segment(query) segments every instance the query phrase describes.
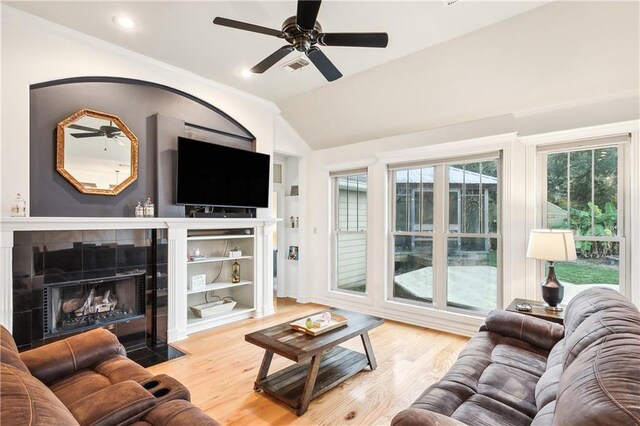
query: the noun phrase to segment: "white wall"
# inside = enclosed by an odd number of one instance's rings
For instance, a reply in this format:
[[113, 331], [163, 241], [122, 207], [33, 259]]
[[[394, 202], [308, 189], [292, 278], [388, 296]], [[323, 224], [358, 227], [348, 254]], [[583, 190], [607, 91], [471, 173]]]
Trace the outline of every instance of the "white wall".
[[[531, 177], [527, 160], [527, 148], [518, 136], [546, 133], [586, 127], [633, 120], [631, 127], [636, 134], [636, 146], [640, 111], [640, 96], [637, 92], [628, 95], [603, 98], [575, 104], [508, 115], [413, 133], [384, 138], [313, 152], [309, 159], [308, 174], [309, 190], [314, 196], [314, 205], [308, 220], [307, 251], [313, 254], [314, 261], [308, 264], [306, 287], [307, 300], [361, 310], [390, 318], [453, 332], [472, 334], [482, 320], [466, 315], [389, 302], [385, 295], [388, 271], [388, 182], [387, 163], [444, 158], [501, 150], [504, 156], [503, 197], [503, 237], [504, 273], [503, 303], [504, 307], [515, 297], [535, 298], [536, 279], [530, 272], [531, 264], [525, 257], [529, 227], [527, 211], [533, 190], [528, 183]], [[356, 296], [330, 291], [331, 267], [331, 235], [330, 224], [331, 204], [330, 171], [369, 166], [369, 206], [367, 295]], [[633, 262], [631, 297], [635, 303], [640, 303], [640, 268]], [[635, 171], [629, 169], [633, 180], [635, 211], [640, 212], [640, 182]], [[629, 238], [635, 240], [634, 254], [638, 252], [640, 221], [636, 215], [628, 214], [635, 231]], [[640, 148], [635, 146], [631, 164], [640, 164]]]
[[25, 199], [29, 200], [29, 85], [57, 79], [84, 76], [111, 76], [145, 80], [173, 87], [200, 98], [217, 107], [234, 118], [256, 136], [258, 152], [272, 153], [275, 146], [284, 146], [289, 151], [303, 153], [308, 151], [308, 147], [281, 117], [278, 108], [272, 103], [185, 71], [35, 17], [2, 4], [1, 9], [1, 37], [2, 81], [0, 161], [0, 216], [9, 216], [9, 205], [15, 197], [15, 192], [21, 192]]
[[638, 89], [640, 53], [639, 2], [607, 1], [555, 1], [529, 12], [338, 81], [279, 103], [285, 117], [314, 149], [318, 149], [443, 126], [576, 101], [581, 101]]

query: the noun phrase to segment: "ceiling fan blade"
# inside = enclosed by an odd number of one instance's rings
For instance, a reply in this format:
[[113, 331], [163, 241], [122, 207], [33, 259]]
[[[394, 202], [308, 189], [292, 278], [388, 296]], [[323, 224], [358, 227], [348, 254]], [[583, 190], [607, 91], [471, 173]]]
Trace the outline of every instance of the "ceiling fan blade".
[[289, 46], [284, 46], [277, 50], [255, 66], [249, 70], [253, 73], [261, 74], [267, 70], [294, 50], [293, 46], [287, 45]]
[[297, 25], [303, 29], [312, 30], [315, 25], [321, 3], [321, 0], [298, 0], [297, 8], [296, 21]]
[[321, 33], [317, 39], [319, 44], [326, 46], [364, 47], [382, 48], [387, 47], [388, 41], [388, 37], [387, 33]]
[[101, 130], [85, 126], [74, 124], [72, 124], [67, 127], [69, 128], [77, 130], [80, 130], [92, 132], [98, 132]]
[[71, 137], [72, 136], [76, 138], [80, 138], [97, 137], [102, 136], [105, 134], [103, 133], [94, 132], [92, 133], [71, 133]]
[[214, 24], [228, 27], [242, 30], [264, 34], [282, 38], [286, 37], [282, 31], [260, 26], [252, 24], [220, 17], [216, 17], [213, 21]]
[[305, 53], [313, 63], [328, 81], [333, 81], [342, 77], [342, 74], [324, 54], [321, 50], [316, 47], [312, 47]]

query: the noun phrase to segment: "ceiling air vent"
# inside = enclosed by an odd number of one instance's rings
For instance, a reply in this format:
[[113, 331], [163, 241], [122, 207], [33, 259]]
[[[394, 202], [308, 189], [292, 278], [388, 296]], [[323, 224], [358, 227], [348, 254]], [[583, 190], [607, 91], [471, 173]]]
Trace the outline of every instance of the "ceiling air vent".
[[445, 6], [450, 6], [457, 2], [459, 0], [442, 0]]
[[299, 57], [282, 65], [283, 68], [288, 71], [295, 71], [303, 68], [309, 65], [309, 61], [306, 60], [301, 57]]

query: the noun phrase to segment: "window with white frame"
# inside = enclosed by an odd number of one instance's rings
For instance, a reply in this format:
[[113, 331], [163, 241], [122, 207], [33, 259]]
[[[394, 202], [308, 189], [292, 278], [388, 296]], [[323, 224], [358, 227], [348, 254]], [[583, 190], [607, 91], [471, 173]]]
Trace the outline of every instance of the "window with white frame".
[[394, 300], [429, 304], [437, 308], [453, 308], [484, 312], [498, 307], [501, 295], [499, 266], [500, 258], [500, 153], [479, 157], [455, 159], [448, 161], [390, 165], [391, 209], [391, 274], [389, 296]]
[[[577, 260], [573, 262], [560, 262], [555, 265], [556, 276], [565, 286], [563, 303], [567, 302], [581, 290], [593, 285], [609, 287], [621, 291], [620, 283], [624, 283], [626, 266], [623, 168], [625, 147], [630, 138], [625, 136], [582, 142], [538, 147], [541, 222], [542, 227], [553, 229], [569, 229], [573, 231], [576, 246]], [[540, 269], [539, 274], [546, 273]]]
[[331, 173], [333, 192], [333, 276], [333, 289], [361, 294], [366, 292], [367, 264], [367, 228], [368, 216], [367, 212], [368, 204], [368, 177], [366, 168], [341, 172]]

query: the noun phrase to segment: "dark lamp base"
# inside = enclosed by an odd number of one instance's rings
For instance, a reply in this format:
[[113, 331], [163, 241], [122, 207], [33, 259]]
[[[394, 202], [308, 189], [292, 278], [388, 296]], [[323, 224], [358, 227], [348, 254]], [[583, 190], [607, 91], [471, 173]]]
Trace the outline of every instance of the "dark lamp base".
[[564, 287], [557, 279], [555, 275], [554, 266], [554, 262], [549, 262], [549, 268], [548, 275], [545, 281], [541, 283], [542, 297], [545, 302], [545, 306], [548, 311], [562, 311], [562, 307], [559, 307], [564, 295]]

